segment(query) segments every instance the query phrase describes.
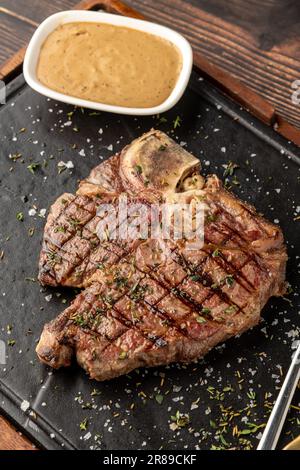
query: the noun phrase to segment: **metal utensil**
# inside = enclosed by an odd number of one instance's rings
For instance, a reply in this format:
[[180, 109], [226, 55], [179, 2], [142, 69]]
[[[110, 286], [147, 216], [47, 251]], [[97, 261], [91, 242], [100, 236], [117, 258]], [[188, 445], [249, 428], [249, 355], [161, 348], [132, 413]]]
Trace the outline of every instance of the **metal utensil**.
[[278, 441], [290, 404], [300, 377], [300, 342], [299, 344], [279, 394], [272, 411], [262, 437], [256, 450], [274, 450]]

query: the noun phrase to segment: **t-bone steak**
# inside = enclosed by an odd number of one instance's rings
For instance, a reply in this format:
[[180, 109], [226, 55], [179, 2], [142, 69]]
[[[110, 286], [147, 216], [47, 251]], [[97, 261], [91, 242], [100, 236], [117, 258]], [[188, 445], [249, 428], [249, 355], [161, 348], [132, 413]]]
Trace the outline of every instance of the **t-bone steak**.
[[[46, 223], [39, 267], [39, 280], [44, 285], [82, 287], [81, 292], [67, 309], [45, 326], [37, 348], [39, 359], [54, 368], [71, 365], [73, 355], [91, 378], [102, 381], [126, 374], [137, 367], [165, 365], [175, 361], [190, 362], [203, 356], [215, 345], [252, 327], [259, 322], [261, 310], [271, 296], [283, 295], [285, 288], [286, 251], [281, 230], [258, 215], [254, 208], [238, 199], [224, 188], [217, 176], [202, 177], [198, 160], [162, 132], [153, 129], [125, 147], [123, 151], [93, 169], [88, 178], [82, 181], [76, 194], [63, 194], [52, 206]], [[128, 198], [128, 218], [134, 217], [137, 203], [149, 207], [156, 203], [184, 202], [190, 204], [201, 201], [205, 208], [204, 241], [202, 248], [196, 250], [192, 239], [132, 238], [99, 237], [97, 227], [101, 219], [98, 209], [101, 204], [111, 203], [118, 211], [118, 202], [121, 195]], [[151, 211], [146, 209], [143, 222], [147, 227], [151, 221]], [[126, 221], [119, 219], [119, 234]]]

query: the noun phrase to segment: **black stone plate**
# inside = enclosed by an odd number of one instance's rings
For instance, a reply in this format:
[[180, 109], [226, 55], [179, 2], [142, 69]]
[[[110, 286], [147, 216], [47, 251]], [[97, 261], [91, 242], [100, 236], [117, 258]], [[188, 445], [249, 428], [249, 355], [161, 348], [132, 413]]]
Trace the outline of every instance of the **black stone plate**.
[[[281, 138], [271, 129], [263, 125], [194, 73], [184, 97], [174, 109], [162, 116], [138, 118], [82, 110], [49, 100], [37, 94], [25, 85], [21, 76], [9, 86], [9, 100], [0, 109], [0, 254], [0, 326], [0, 345], [6, 349], [6, 364], [0, 365], [0, 409], [40, 446], [50, 449], [160, 449], [255, 448], [288, 367], [299, 337], [299, 253], [300, 180], [300, 150]], [[231, 179], [234, 192], [243, 199], [252, 203], [269, 219], [281, 225], [289, 247], [288, 279], [295, 291], [286, 299], [272, 299], [265, 308], [261, 325], [217, 348], [197, 364], [136, 371], [130, 375], [105, 383], [92, 382], [78, 366], [54, 372], [38, 362], [34, 349], [44, 324], [61, 312], [75, 295], [74, 290], [42, 289], [36, 281], [39, 251], [45, 220], [44, 213], [62, 192], [75, 190], [78, 180], [85, 177], [93, 167], [151, 127], [155, 127], [167, 132], [201, 160], [204, 174], [215, 172], [223, 178], [224, 166], [230, 160], [239, 165]], [[299, 389], [294, 399], [279, 445], [281, 447], [299, 433]], [[75, 167], [58, 174], [59, 161], [72, 161]], [[189, 420], [176, 421], [176, 413], [188, 415]], [[24, 221], [16, 219], [19, 212], [23, 214]], [[181, 126], [174, 127], [178, 115]], [[34, 228], [32, 237], [28, 232]]]

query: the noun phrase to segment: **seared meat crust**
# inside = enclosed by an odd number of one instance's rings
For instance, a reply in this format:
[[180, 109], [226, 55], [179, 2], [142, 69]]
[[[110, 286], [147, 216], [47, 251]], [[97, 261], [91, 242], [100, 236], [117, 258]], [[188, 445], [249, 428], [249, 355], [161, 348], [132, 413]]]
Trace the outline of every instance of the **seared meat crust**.
[[[54, 368], [70, 365], [73, 355], [93, 379], [106, 380], [127, 373], [140, 366], [157, 366], [176, 361], [189, 362], [203, 356], [215, 345], [254, 326], [259, 322], [261, 310], [272, 295], [281, 296], [285, 289], [285, 271], [287, 256], [281, 230], [258, 215], [254, 208], [242, 202], [224, 189], [219, 179], [214, 174], [205, 180], [200, 174], [200, 162], [159, 131], [150, 131], [118, 154], [95, 168], [87, 179], [81, 183], [76, 195], [64, 194], [53, 205], [47, 220], [41, 254], [39, 279], [42, 284], [55, 286], [62, 285], [84, 288], [71, 305], [57, 318], [45, 326], [37, 350], [40, 359]], [[136, 205], [162, 201], [170, 202], [200, 200], [205, 204], [204, 246], [195, 250], [194, 241], [153, 239], [141, 240], [119, 239], [109, 234], [106, 240], [100, 240], [96, 232], [100, 218], [96, 212], [100, 204], [109, 202], [117, 208], [121, 194], [126, 194], [129, 201], [128, 218], [133, 217]], [[145, 213], [143, 223], [148, 227], [151, 217], [150, 210]], [[189, 179], [191, 175], [198, 184], [192, 189]], [[163, 182], [160, 177], [160, 166], [164, 172]]]

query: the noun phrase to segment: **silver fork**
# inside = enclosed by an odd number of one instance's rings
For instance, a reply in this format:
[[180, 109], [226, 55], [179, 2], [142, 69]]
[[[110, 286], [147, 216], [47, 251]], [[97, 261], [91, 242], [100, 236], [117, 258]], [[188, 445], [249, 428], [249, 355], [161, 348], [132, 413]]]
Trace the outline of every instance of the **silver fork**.
[[256, 450], [274, 450], [278, 441], [284, 423], [297, 385], [300, 378], [300, 342], [299, 345], [294, 356], [287, 374], [279, 394], [272, 411], [259, 444]]

